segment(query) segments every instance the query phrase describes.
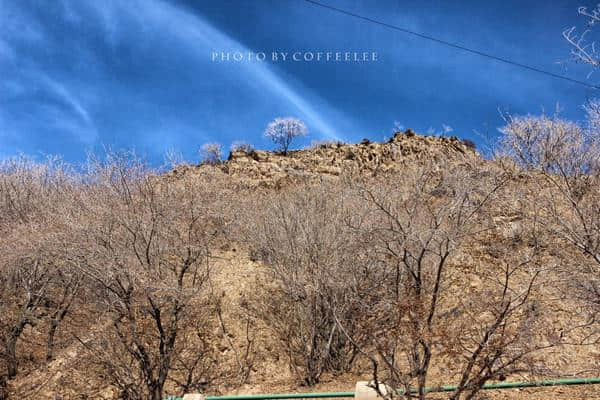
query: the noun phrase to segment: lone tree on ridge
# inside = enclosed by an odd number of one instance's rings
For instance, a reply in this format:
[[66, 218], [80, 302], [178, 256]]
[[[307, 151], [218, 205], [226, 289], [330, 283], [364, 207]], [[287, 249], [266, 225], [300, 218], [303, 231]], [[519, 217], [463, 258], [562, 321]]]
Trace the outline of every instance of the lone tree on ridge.
[[275, 119], [269, 123], [264, 133], [264, 135], [272, 140], [283, 154], [286, 155], [289, 147], [293, 139], [297, 137], [304, 136], [307, 134], [307, 127], [301, 120], [290, 117], [282, 118], [281, 117]]

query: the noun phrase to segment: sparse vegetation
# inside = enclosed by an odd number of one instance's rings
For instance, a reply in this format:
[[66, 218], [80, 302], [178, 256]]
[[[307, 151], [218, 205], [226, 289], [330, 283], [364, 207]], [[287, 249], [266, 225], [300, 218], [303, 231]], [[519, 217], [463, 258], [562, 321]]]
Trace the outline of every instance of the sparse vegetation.
[[1, 162], [0, 167], [0, 230], [2, 237], [0, 254], [0, 362], [0, 380], [12, 379], [17, 375], [24, 356], [19, 345], [24, 332], [29, 328], [35, 328], [46, 337], [45, 360], [52, 360], [54, 353], [55, 335], [79, 294], [81, 279], [79, 266], [86, 261], [79, 258], [75, 247], [69, 243], [74, 220], [79, 213], [76, 188], [77, 178], [60, 160], [52, 159], [39, 163], [23, 156]]
[[[548, 116], [508, 118], [496, 159], [484, 161], [475, 153], [460, 149], [456, 138], [425, 138], [409, 130], [385, 143], [317, 146], [292, 158], [265, 152], [203, 167], [185, 167], [185, 174], [161, 175], [132, 154], [109, 153], [101, 159], [92, 157], [79, 173], [55, 159], [39, 163], [22, 157], [5, 161], [0, 167], [0, 312], [1, 399], [23, 394], [23, 382], [72, 353], [78, 360], [77, 375], [110, 389], [105, 398], [156, 399], [191, 391], [216, 392], [258, 380], [262, 370], [271, 365], [295, 384], [313, 386], [337, 376], [370, 377], [393, 387], [417, 390], [413, 397], [428, 398], [425, 387], [454, 382], [459, 388], [447, 395], [454, 399], [472, 399], [486, 382], [522, 375], [532, 378], [553, 375], [570, 355], [567, 344], [593, 349], [597, 340], [599, 242], [598, 215], [598, 153], [596, 104], [588, 104], [589, 122], [584, 126]], [[592, 359], [581, 357], [570, 362], [594, 366]], [[305, 164], [317, 178], [300, 175]], [[275, 171], [285, 177], [265, 185]]]
[[207, 295], [211, 268], [210, 245], [218, 229], [219, 215], [213, 204], [212, 194], [215, 187], [171, 184], [157, 178], [153, 172], [137, 159], [125, 156], [111, 154], [106, 162], [93, 161], [90, 165], [95, 182], [83, 194], [89, 197], [86, 206], [87, 228], [80, 234], [83, 256], [87, 261], [84, 271], [96, 288], [97, 307], [104, 311], [108, 326], [106, 330], [87, 341], [85, 346], [106, 370], [108, 376], [120, 390], [120, 397], [135, 399], [163, 399], [163, 387], [169, 378], [174, 379], [175, 371], [187, 374], [183, 380], [189, 390], [207, 376], [201, 376], [205, 369], [197, 367], [211, 357], [194, 340], [182, 341], [182, 331], [190, 329], [198, 331], [198, 335], [206, 339], [210, 332], [211, 303]]
[[574, 296], [580, 296], [586, 303], [590, 318], [586, 322], [591, 331], [583, 342], [597, 344], [600, 339], [596, 322], [600, 307], [600, 214], [597, 209], [600, 202], [600, 145], [599, 126], [600, 116], [598, 103], [594, 101], [586, 105], [587, 123], [582, 125], [562, 119], [557, 116], [519, 117], [509, 117], [504, 128], [500, 151], [500, 156], [507, 156], [520, 167], [522, 172], [530, 177], [536, 202], [542, 211], [540, 218], [547, 232], [567, 244], [572, 252], [581, 252], [584, 257], [580, 265], [565, 277]]
[[[486, 264], [480, 268], [456, 265], [457, 258], [473, 240], [482, 240], [481, 231], [490, 234], [498, 229], [488, 215], [504, 188], [507, 179], [501, 175], [493, 175], [492, 179], [482, 179], [458, 168], [443, 163], [435, 168], [426, 167], [411, 169], [404, 174], [403, 179], [359, 185], [357, 189], [365, 204], [363, 214], [357, 211], [349, 221], [350, 226], [357, 231], [373, 252], [366, 265], [357, 265], [354, 270], [371, 269], [368, 279], [361, 279], [357, 289], [370, 295], [356, 303], [362, 317], [360, 327], [361, 351], [372, 363], [374, 380], [396, 388], [403, 388], [405, 394], [380, 393], [383, 397], [426, 398], [425, 388], [438, 383], [429, 383], [432, 372], [444, 366], [453, 370], [458, 378], [458, 388], [448, 396], [453, 399], [472, 398], [486, 382], [527, 369], [539, 350], [557, 345], [543, 340], [552, 333], [545, 330], [539, 314], [533, 315], [528, 310], [536, 302], [541, 270], [536, 245], [521, 252], [505, 252], [499, 262]], [[484, 282], [480, 287], [471, 285], [479, 281]], [[468, 297], [461, 299], [460, 293], [468, 293]], [[412, 387], [417, 394], [409, 393]], [[351, 340], [358, 345], [359, 340]]]
[[353, 332], [354, 323], [359, 317], [352, 308], [352, 302], [348, 301], [351, 290], [349, 280], [354, 272], [352, 259], [357, 255], [354, 242], [350, 239], [344, 223], [350, 212], [344, 189], [340, 187], [315, 186], [303, 187], [285, 194], [259, 198], [258, 202], [269, 206], [255, 208], [257, 212], [249, 215], [247, 237], [268, 268], [261, 287], [261, 294], [256, 298], [251, 306], [253, 312], [264, 321], [279, 341], [288, 358], [288, 365], [302, 384], [311, 386], [319, 382], [324, 372], [347, 372], [356, 359], [357, 351], [341, 331], [337, 321], [342, 320], [346, 329]]

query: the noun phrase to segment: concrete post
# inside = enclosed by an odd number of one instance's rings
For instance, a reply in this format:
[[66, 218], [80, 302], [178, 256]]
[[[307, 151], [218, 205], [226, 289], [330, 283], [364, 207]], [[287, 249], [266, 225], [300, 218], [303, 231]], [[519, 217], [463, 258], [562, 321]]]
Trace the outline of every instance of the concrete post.
[[[357, 381], [355, 388], [355, 393], [354, 400], [381, 400], [381, 398], [378, 394], [374, 387], [374, 383], [371, 381]], [[382, 394], [387, 395], [388, 391], [387, 387], [383, 383], [379, 383], [379, 388]]]
[[204, 396], [201, 394], [186, 394], [183, 396], [183, 400], [204, 400]]

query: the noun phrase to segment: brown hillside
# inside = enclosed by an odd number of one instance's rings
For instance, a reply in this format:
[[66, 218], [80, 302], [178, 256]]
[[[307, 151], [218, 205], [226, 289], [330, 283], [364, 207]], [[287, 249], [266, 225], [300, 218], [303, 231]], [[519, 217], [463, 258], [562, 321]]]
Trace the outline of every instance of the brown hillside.
[[[248, 302], [262, 294], [259, 290], [269, 287], [267, 268], [256, 254], [255, 244], [246, 238], [254, 232], [239, 225], [255, 221], [253, 212], [262, 207], [260, 201], [276, 199], [274, 195], [302, 187], [301, 183], [336, 182], [338, 178], [358, 176], [384, 183], [389, 179], [401, 181], [406, 170], [418, 165], [487, 166], [476, 172], [483, 185], [488, 184], [486, 172], [499, 167], [493, 162], [484, 161], [474, 148], [455, 137], [422, 136], [409, 131], [397, 133], [386, 143], [364, 141], [358, 144], [321, 144], [310, 149], [292, 151], [286, 156], [267, 151], [233, 152], [227, 161], [217, 165], [182, 165], [156, 179], [181, 184], [188, 190], [202, 190], [202, 184], [218, 175], [226, 184], [241, 191], [239, 197], [233, 196], [233, 191], [220, 193], [224, 219], [228, 220], [227, 228], [211, 250], [214, 259], [210, 281], [211, 294], [219, 298], [224, 323], [212, 320], [207, 338], [214, 363], [207, 366], [207, 370], [218, 369], [224, 376], [217, 376], [206, 388], [206, 394], [241, 394], [291, 392], [353, 391], [356, 380], [372, 379], [370, 364], [362, 359], [349, 372], [324, 374], [317, 386], [305, 387], [297, 378], [289, 366], [285, 347], [265, 323], [248, 312]], [[93, 362], [83, 346], [102, 331], [110, 329], [110, 320], [103, 315], [87, 315], [85, 310], [76, 309], [69, 316], [69, 327], [59, 331], [59, 345], [54, 359], [44, 364], [44, 333], [27, 328], [20, 346], [27, 358], [18, 376], [9, 382], [10, 399], [119, 399], [118, 390], [107, 383], [103, 371]], [[532, 248], [525, 222], [534, 190], [524, 190], [522, 199], [512, 195], [520, 188], [533, 186], [517, 172], [506, 186], [506, 191], [488, 211], [493, 227], [465, 244], [448, 265], [452, 276], [442, 312], [449, 314], [466, 300], [483, 301], [489, 296], [485, 280], [496, 279], [492, 270], [506, 260]], [[569, 374], [584, 376], [598, 375], [597, 371], [590, 371], [599, 359], [598, 347], [564, 346], [544, 353], [548, 378]], [[555, 283], [565, 279], [565, 269], [557, 268], [548, 273], [538, 292], [540, 309], [558, 318], [542, 317], [538, 320], [546, 326], [569, 327], [570, 313], [578, 306], [567, 297], [555, 311], [555, 299], [564, 295]], [[600, 398], [600, 390], [598, 386], [508, 390], [483, 392], [478, 398], [505, 399], [575, 399]], [[556, 243], [543, 247], [540, 259], [548, 266], [560, 265], [560, 260], [571, 257], [569, 268], [576, 266], [582, 256]], [[431, 371], [431, 383], [456, 383], [457, 377], [450, 362], [440, 357]], [[236, 370], [246, 350], [253, 361], [248, 379], [238, 386], [227, 373]], [[528, 370], [505, 378], [511, 382], [535, 378]], [[258, 189], [263, 196], [247, 200], [243, 189]], [[442, 203], [451, 196], [440, 186], [438, 200]], [[467, 321], [466, 316], [457, 315], [453, 323], [459, 326]], [[193, 342], [198, 338], [190, 330], [181, 336]], [[177, 393], [171, 382], [166, 384], [166, 393]]]

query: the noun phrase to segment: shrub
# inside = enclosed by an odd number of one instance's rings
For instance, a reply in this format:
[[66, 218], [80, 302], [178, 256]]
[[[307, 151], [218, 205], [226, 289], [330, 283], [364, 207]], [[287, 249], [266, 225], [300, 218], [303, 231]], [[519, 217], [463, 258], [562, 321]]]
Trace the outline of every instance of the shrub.
[[205, 164], [215, 165], [221, 162], [222, 152], [222, 148], [220, 144], [216, 143], [205, 143], [200, 150], [201, 162]]
[[255, 151], [254, 147], [250, 144], [246, 142], [242, 141], [235, 141], [231, 144], [230, 148], [230, 152], [243, 152], [247, 154], [250, 154]]
[[331, 147], [338, 146], [342, 142], [331, 140], [326, 139], [322, 140], [312, 140], [310, 145], [309, 148], [311, 149], [315, 149], [319, 148], [323, 149]]

